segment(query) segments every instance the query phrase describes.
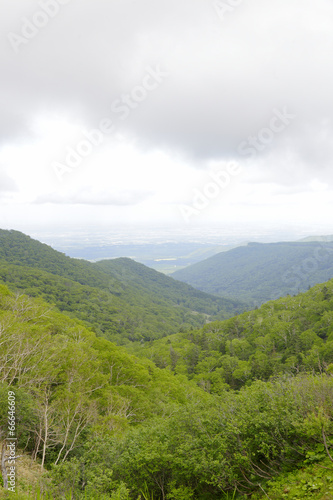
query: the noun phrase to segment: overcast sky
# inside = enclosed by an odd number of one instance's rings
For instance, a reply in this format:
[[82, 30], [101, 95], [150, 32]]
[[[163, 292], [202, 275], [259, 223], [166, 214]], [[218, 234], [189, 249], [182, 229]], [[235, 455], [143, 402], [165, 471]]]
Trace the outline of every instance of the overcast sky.
[[333, 210], [333, 0], [228, 0], [216, 2], [207, 0], [0, 0], [1, 59], [0, 98], [0, 227], [24, 230], [25, 226], [63, 223], [69, 226], [137, 223], [144, 225], [168, 224], [180, 228], [248, 221], [255, 225], [271, 221], [276, 224], [322, 224], [330, 233]]

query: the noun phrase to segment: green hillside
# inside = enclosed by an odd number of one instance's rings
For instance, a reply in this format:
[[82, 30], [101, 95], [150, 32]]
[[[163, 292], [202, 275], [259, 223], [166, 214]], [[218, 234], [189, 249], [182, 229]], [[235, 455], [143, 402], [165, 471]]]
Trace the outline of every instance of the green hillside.
[[107, 274], [117, 279], [125, 285], [129, 285], [141, 295], [148, 290], [155, 298], [166, 299], [173, 303], [204, 314], [214, 315], [217, 311], [221, 310], [220, 315], [228, 311], [230, 316], [235, 314], [245, 309], [245, 305], [236, 300], [226, 299], [221, 300], [219, 297], [206, 294], [180, 281], [174, 279], [152, 269], [127, 258], [119, 258], [119, 259], [99, 261], [96, 266], [101, 269]]
[[48, 304], [40, 300], [13, 294], [4, 286], [0, 284], [0, 367], [0, 440], [8, 433], [7, 415], [8, 395], [15, 394], [16, 406], [15, 420], [19, 447], [27, 452], [44, 467], [49, 468], [51, 464], [62, 464], [70, 457], [76, 457], [79, 449], [83, 453], [87, 441], [104, 436], [109, 439], [116, 434], [120, 438], [127, 429], [159, 415], [166, 416], [173, 412], [175, 408], [198, 396], [202, 399], [201, 391], [184, 377], [180, 378], [159, 369], [147, 360], [140, 360], [105, 339], [99, 338], [80, 323], [52, 310]]
[[39, 296], [58, 307], [60, 311], [83, 320], [100, 334], [121, 344], [134, 340], [159, 338], [187, 327], [203, 325], [209, 318], [227, 318], [246, 308], [238, 302], [210, 296], [191, 287], [150, 269], [129, 259], [118, 259], [95, 264], [82, 260], [73, 259], [17, 231], [0, 231], [0, 280], [14, 290], [20, 290], [32, 296]]
[[[273, 371], [269, 373], [258, 357], [257, 364], [265, 368], [243, 381], [238, 390], [234, 390], [222, 370], [214, 370], [222, 383], [209, 386], [207, 377], [196, 378], [190, 368], [185, 375], [177, 374], [175, 369], [160, 369], [150, 360], [138, 358], [86, 329], [83, 324], [51, 309], [43, 300], [14, 295], [4, 286], [0, 286], [0, 440], [6, 439], [8, 431], [8, 395], [15, 398], [15, 431], [17, 438], [17, 492], [9, 497], [0, 484], [0, 498], [104, 500], [203, 500], [284, 498], [314, 500], [331, 500], [333, 480], [333, 369], [332, 328], [330, 318], [333, 312], [333, 283], [329, 282], [295, 298], [282, 299], [264, 306], [254, 313], [246, 313], [237, 318], [207, 326], [187, 341], [201, 348], [200, 361], [192, 363], [194, 370], [213, 354], [208, 346], [227, 337], [235, 349], [244, 347], [239, 342], [246, 341], [258, 354], [266, 350], [272, 361]], [[280, 358], [282, 352], [289, 355], [296, 352], [307, 360], [302, 366]], [[268, 349], [261, 338], [264, 333], [268, 343], [273, 340], [277, 347]], [[6, 475], [2, 467], [2, 480], [6, 482]], [[284, 322], [288, 322], [288, 332], [284, 331]], [[169, 349], [174, 343], [170, 337]], [[177, 342], [172, 349], [177, 352]]]
[[293, 297], [288, 297], [266, 303], [256, 310], [244, 313], [228, 320], [208, 324], [199, 330], [191, 330], [169, 336], [159, 340], [135, 346], [132, 351], [138, 355], [151, 359], [158, 366], [179, 374], [184, 374], [195, 381], [209, 392], [220, 393], [227, 389], [237, 389], [258, 379], [266, 381], [272, 376], [281, 375], [294, 375], [305, 372], [323, 373], [333, 361], [333, 279], [323, 285], [317, 285], [307, 292]]
[[[19, 233], [1, 232], [0, 276], [12, 289], [0, 284], [0, 499], [113, 500], [229, 500], [248, 499], [333, 500], [333, 279], [304, 293], [269, 302], [256, 309], [225, 320], [202, 324], [183, 320], [180, 332], [177, 311], [197, 321], [207, 305], [214, 310], [220, 301], [128, 259], [120, 259], [91, 264], [69, 258]], [[15, 420], [17, 493], [5, 491], [9, 439]], [[112, 343], [100, 335], [133, 340], [124, 347]], [[178, 333], [166, 335], [174, 327]], [[29, 296], [17, 292], [27, 289]]]
[[333, 278], [333, 242], [310, 242], [306, 243], [298, 242], [283, 242], [266, 244], [252, 243], [226, 252], [220, 253], [203, 261], [176, 272], [172, 276], [191, 285], [200, 290], [213, 294], [234, 299], [242, 300], [254, 307], [272, 299], [305, 291], [310, 287]]

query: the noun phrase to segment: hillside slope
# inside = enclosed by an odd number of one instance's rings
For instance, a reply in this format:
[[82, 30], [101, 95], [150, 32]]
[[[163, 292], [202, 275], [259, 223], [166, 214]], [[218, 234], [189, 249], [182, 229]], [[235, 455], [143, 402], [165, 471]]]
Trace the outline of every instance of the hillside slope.
[[244, 307], [238, 300], [224, 299], [222, 303], [219, 297], [202, 292], [189, 285], [168, 276], [144, 265], [136, 262], [128, 258], [119, 258], [117, 259], [100, 261], [95, 265], [111, 277], [118, 279], [125, 285], [129, 285], [141, 294], [148, 290], [154, 296], [156, 300], [163, 298], [169, 300], [173, 303], [191, 308], [198, 312], [211, 314], [215, 314], [216, 310], [223, 303], [224, 309], [235, 314], [241, 311]]
[[100, 334], [119, 343], [135, 340], [158, 338], [177, 331], [182, 327], [203, 325], [210, 317], [227, 318], [245, 309], [235, 301], [213, 297], [155, 271], [149, 269], [128, 259], [95, 264], [82, 260], [73, 259], [17, 231], [0, 231], [0, 279], [13, 290], [20, 290], [33, 296], [40, 296], [45, 300], [57, 306], [60, 310], [85, 321]]
[[201, 329], [178, 333], [140, 346], [135, 346], [134, 353], [152, 360], [161, 368], [167, 368], [175, 373], [186, 375], [210, 392], [220, 393], [229, 388], [237, 389], [257, 379], [266, 380], [278, 374], [295, 375], [304, 372], [323, 373], [333, 361], [333, 279], [294, 297], [287, 297], [266, 303], [256, 310], [244, 313], [228, 320], [208, 324]]
[[18, 447], [31, 454], [32, 459], [39, 459], [43, 465], [62, 463], [75, 454], [84, 450], [87, 440], [97, 436], [122, 436], [127, 429], [155, 416], [166, 416], [179, 406], [196, 397], [206, 398], [196, 386], [184, 377], [176, 377], [155, 367], [152, 362], [141, 360], [127, 353], [123, 347], [117, 346], [87, 330], [81, 322], [51, 310], [50, 306], [41, 300], [11, 293], [5, 285], [0, 285], [0, 440], [13, 435], [8, 428], [8, 399], [15, 402], [13, 424]]
[[305, 291], [310, 287], [333, 278], [333, 243], [315, 242], [284, 242], [264, 244], [253, 243], [217, 255], [172, 274], [174, 278], [181, 280], [205, 292], [248, 302], [252, 307], [262, 304], [268, 300]]
[[[72, 498], [92, 500], [135, 500], [139, 498], [198, 500], [285, 498], [290, 496], [310, 500], [331, 499], [331, 458], [333, 451], [333, 280], [302, 294], [263, 304], [261, 308], [221, 322], [209, 323], [200, 331], [190, 330], [153, 342], [134, 346], [142, 353], [168, 355], [167, 369], [160, 369], [150, 360], [131, 355], [128, 350], [97, 337], [80, 322], [56, 311], [40, 299], [14, 294], [0, 284], [0, 439], [9, 441], [8, 415], [15, 415], [18, 457], [26, 453], [25, 458], [16, 460], [18, 498]], [[34, 486], [25, 471], [28, 456], [44, 473], [39, 485]], [[1, 464], [0, 498], [9, 498], [1, 485], [6, 479], [6, 472]], [[14, 265], [17, 280], [25, 266]], [[12, 403], [8, 414], [8, 402], [15, 401], [15, 413]]]

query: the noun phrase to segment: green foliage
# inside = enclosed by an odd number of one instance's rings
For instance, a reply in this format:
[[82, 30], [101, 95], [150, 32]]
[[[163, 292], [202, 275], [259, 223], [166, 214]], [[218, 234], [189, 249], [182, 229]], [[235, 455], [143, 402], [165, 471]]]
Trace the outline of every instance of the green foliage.
[[253, 243], [221, 253], [172, 274], [174, 278], [181, 280], [205, 292], [244, 301], [252, 307], [259, 305], [271, 299], [306, 291], [310, 287], [333, 278], [333, 242], [283, 242], [265, 244]]
[[85, 261], [71, 258], [16, 231], [0, 231], [0, 279], [14, 291], [21, 291], [33, 297], [41, 297], [48, 302], [56, 305], [59, 310], [71, 316], [82, 320], [99, 334], [120, 344], [135, 340], [149, 340], [159, 338], [177, 331], [182, 327], [186, 329], [201, 326], [207, 321], [207, 317], [226, 318], [245, 309], [239, 302], [211, 296], [128, 259], [116, 259], [95, 264]]
[[[333, 279], [324, 285], [318, 285], [307, 292], [294, 297], [288, 297], [267, 303], [254, 311], [248, 312], [225, 321], [209, 323], [200, 330], [193, 330], [172, 335], [159, 340], [133, 346], [131, 351], [140, 356], [144, 356], [152, 360], [159, 366], [178, 374], [185, 374], [208, 392], [221, 394], [227, 388], [237, 389], [257, 379], [266, 380], [278, 374], [294, 375], [305, 372], [332, 373], [333, 359]], [[328, 301], [327, 292], [332, 297]]]
[[[6, 434], [7, 393], [10, 388], [16, 395], [18, 445], [45, 472], [38, 487], [27, 493], [18, 474], [20, 491], [11, 498], [32, 498], [124, 500], [214, 500], [248, 498], [332, 499], [333, 458], [333, 280], [315, 287], [304, 294], [264, 304], [261, 308], [223, 321], [208, 323], [198, 330], [200, 323], [219, 309], [220, 302], [125, 259], [92, 264], [72, 260], [18, 233], [0, 232], [0, 276], [15, 290], [29, 290], [30, 297], [14, 293], [0, 283], [0, 432], [3, 439]], [[87, 329], [86, 324], [105, 336], [139, 341], [120, 347]], [[67, 312], [63, 315], [45, 302], [44, 297]], [[182, 331], [169, 337], [165, 334], [181, 325]], [[7, 498], [6, 494], [0, 486], [0, 498]]]
[[155, 415], [168, 415], [174, 407], [199, 393], [199, 389], [183, 378], [177, 378], [165, 371], [160, 370], [147, 360], [140, 360], [106, 340], [98, 338], [79, 323], [57, 313], [53, 313], [45, 303], [23, 296], [16, 296], [1, 288], [6, 293], [0, 294], [0, 339], [1, 343], [0, 360], [0, 402], [2, 435], [6, 433], [7, 395], [8, 389], [15, 392], [17, 403], [16, 423], [18, 431], [19, 445], [31, 452], [33, 457], [38, 458], [48, 467], [53, 463], [64, 463], [79, 450], [90, 436], [123, 434], [129, 426], [138, 424]]
[[[329, 419], [333, 418], [333, 379], [326, 376], [305, 376], [289, 379], [280, 379], [271, 383], [257, 382], [237, 393], [233, 392], [225, 393], [223, 397], [210, 399], [203, 403], [196, 401], [180, 407], [171, 415], [144, 423], [140, 427], [130, 429], [121, 440], [113, 439], [101, 449], [99, 462], [101, 471], [107, 462], [114, 473], [112, 477], [116, 484], [124, 483], [130, 486], [134, 498], [143, 492], [151, 498], [177, 498], [220, 499], [223, 493], [231, 498], [236, 490], [244, 495], [259, 493], [278, 477], [307, 463], [312, 451], [317, 453], [316, 461], [324, 459], [321, 432], [307, 433], [307, 427], [314, 408], [323, 408]], [[329, 427], [327, 431], [327, 440], [333, 440], [333, 428]], [[99, 450], [101, 446], [96, 443], [95, 450]]]
[[332, 462], [323, 459], [321, 462], [315, 465], [306, 467], [291, 473], [282, 475], [278, 479], [268, 482], [265, 495], [260, 495], [256, 494], [251, 497], [255, 500], [263, 500], [268, 497], [272, 500], [288, 499], [293, 500], [332, 500], [333, 496], [333, 471]]
[[[32, 395], [25, 389], [18, 387], [15, 390], [15, 423], [17, 431], [16, 435], [18, 442], [18, 446], [24, 448], [29, 440], [31, 434], [29, 429], [36, 424], [37, 418], [35, 406], [35, 401]], [[7, 437], [8, 421], [8, 392], [14, 389], [6, 383], [0, 381], [0, 440]]]

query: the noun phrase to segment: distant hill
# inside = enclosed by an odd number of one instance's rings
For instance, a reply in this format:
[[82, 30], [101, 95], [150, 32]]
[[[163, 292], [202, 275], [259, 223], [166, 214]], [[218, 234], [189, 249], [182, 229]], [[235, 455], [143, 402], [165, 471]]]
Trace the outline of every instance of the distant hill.
[[323, 235], [321, 236], [311, 236], [300, 239], [299, 242], [332, 242], [333, 240], [333, 235]]
[[257, 243], [249, 243], [248, 245], [224, 252], [172, 274], [174, 278], [181, 280], [205, 292], [244, 301], [250, 303], [252, 307], [272, 299], [305, 291], [310, 287], [333, 278], [333, 242], [282, 242], [265, 244]]
[[165, 274], [169, 274], [190, 265], [212, 256], [220, 252], [229, 250], [239, 245], [217, 245], [194, 242], [167, 242], [161, 243], [151, 243], [117, 244], [113, 243], [91, 246], [84, 246], [78, 243], [65, 246], [63, 242], [58, 242], [58, 244], [52, 244], [52, 247], [74, 258], [78, 258], [93, 261], [106, 260], [110, 259], [127, 257]]
[[226, 318], [243, 311], [245, 307], [237, 301], [227, 300], [214, 296], [210, 296], [191, 287], [150, 269], [129, 259], [120, 259], [98, 263], [91, 263], [83, 260], [73, 259], [17, 231], [0, 231], [0, 280], [15, 291], [20, 290], [32, 296], [39, 296], [73, 317], [83, 320], [100, 334], [119, 343], [125, 343], [129, 340], [134, 340], [159, 338], [183, 328], [199, 326], [205, 324], [209, 319]]

